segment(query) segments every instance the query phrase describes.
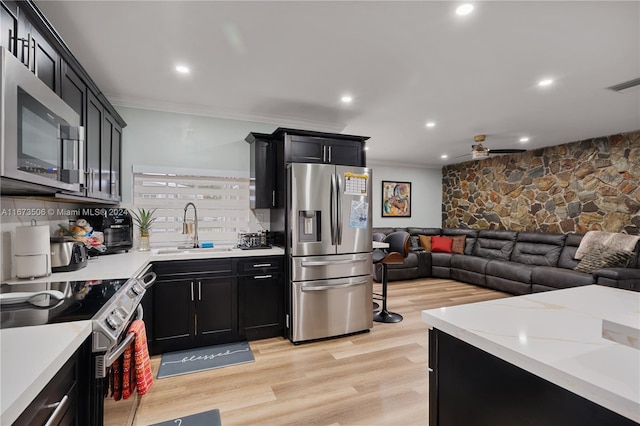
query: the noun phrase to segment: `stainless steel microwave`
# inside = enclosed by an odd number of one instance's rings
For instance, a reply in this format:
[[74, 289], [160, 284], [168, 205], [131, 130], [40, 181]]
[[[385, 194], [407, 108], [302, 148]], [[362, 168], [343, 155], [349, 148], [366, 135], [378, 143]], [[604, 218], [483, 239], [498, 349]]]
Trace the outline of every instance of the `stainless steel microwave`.
[[65, 191], [78, 192], [84, 189], [85, 176], [84, 169], [84, 128], [80, 126], [80, 116], [54, 92], [25, 67], [20, 61], [4, 48], [0, 48], [0, 69], [1, 78], [0, 91], [0, 139], [3, 159], [0, 163], [0, 173], [2, 177]]

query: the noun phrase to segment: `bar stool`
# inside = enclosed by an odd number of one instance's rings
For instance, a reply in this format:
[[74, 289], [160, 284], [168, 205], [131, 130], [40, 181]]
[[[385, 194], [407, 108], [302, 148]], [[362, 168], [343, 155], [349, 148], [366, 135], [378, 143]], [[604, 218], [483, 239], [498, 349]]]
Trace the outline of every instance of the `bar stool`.
[[383, 241], [389, 244], [388, 249], [376, 249], [373, 253], [373, 264], [381, 264], [382, 268], [382, 294], [375, 294], [382, 302], [382, 310], [373, 314], [373, 320], [377, 322], [390, 323], [395, 323], [403, 321], [402, 315], [387, 311], [387, 297], [388, 265], [393, 264], [402, 264], [407, 256], [409, 249], [409, 233], [402, 231], [396, 231], [387, 235]]

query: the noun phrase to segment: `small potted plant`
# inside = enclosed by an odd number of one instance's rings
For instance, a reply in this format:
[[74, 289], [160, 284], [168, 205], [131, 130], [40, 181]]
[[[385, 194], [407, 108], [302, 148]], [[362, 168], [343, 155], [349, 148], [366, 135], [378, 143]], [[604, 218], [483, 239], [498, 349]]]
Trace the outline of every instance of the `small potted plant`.
[[139, 251], [150, 251], [150, 240], [149, 242], [150, 231], [153, 223], [158, 218], [152, 217], [157, 209], [150, 209], [146, 210], [143, 208], [139, 208], [136, 212], [132, 211], [133, 220], [139, 228], [140, 236], [140, 242]]

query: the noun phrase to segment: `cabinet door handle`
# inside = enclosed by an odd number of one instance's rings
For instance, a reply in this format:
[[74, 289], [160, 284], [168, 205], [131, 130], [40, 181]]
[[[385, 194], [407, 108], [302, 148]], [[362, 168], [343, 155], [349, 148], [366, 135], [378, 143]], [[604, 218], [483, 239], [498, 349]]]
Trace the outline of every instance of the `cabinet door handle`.
[[326, 146], [323, 146], [322, 161], [325, 162], [326, 162]]
[[272, 207], [275, 207], [276, 205], [275, 198], [276, 200], [276, 192], [274, 189], [272, 192]]
[[254, 276], [254, 279], [267, 279], [272, 278], [272, 275], [264, 275], [260, 276]]
[[60, 421], [60, 417], [65, 413], [66, 406], [68, 405], [69, 399], [68, 395], [64, 395], [60, 401], [56, 403], [52, 404], [46, 406], [46, 408], [51, 408], [55, 407], [55, 409], [45, 424], [45, 426], [57, 425]]
[[328, 148], [328, 162], [330, 163], [332, 160], [332, 148], [330, 145]]
[[269, 267], [273, 265], [269, 263], [264, 263], [266, 264], [254, 264], [253, 267], [254, 268]]
[[[21, 39], [22, 43], [21, 50], [22, 62], [31, 72], [30, 65], [30, 58], [31, 38], [31, 34], [29, 33], [26, 40], [25, 39]], [[25, 45], [27, 49], [26, 54], [26, 61], [25, 58]]]
[[201, 281], [198, 281], [198, 300], [201, 301]]
[[36, 57], [37, 49], [37, 44], [36, 40], [32, 37], [31, 38], [33, 45], [33, 54], [31, 60], [31, 61], [33, 65], [33, 71], [36, 76], [38, 75], [38, 70]]
[[190, 283], [191, 295], [191, 300], [194, 301], [194, 282], [192, 282]]

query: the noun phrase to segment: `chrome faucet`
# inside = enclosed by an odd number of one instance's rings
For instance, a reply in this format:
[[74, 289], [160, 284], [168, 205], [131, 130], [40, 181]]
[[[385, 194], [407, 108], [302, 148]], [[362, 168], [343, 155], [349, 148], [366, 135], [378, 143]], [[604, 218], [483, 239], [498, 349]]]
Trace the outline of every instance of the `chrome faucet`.
[[197, 209], [194, 203], [190, 202], [184, 207], [183, 226], [183, 234], [187, 234], [186, 214], [189, 206], [192, 206], [194, 210], [194, 221], [195, 229], [193, 242], [194, 242], [193, 248], [199, 248], [198, 227], [198, 222]]

